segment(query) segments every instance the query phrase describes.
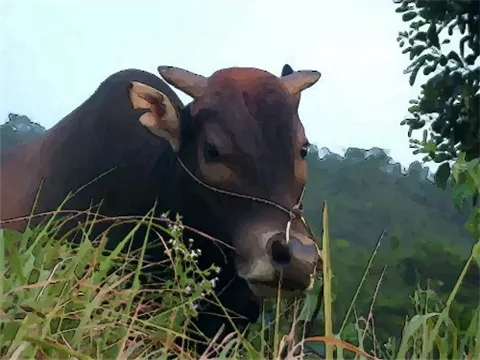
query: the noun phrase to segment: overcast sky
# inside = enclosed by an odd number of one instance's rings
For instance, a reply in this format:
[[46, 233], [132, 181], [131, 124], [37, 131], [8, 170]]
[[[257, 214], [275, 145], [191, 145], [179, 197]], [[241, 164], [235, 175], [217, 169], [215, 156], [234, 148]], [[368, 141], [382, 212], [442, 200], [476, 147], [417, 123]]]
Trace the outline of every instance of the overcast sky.
[[[232, 1], [173, 0], [169, 1], [43, 0], [1, 0], [1, 78], [0, 118], [3, 124], [9, 112], [23, 114], [49, 128], [84, 101], [107, 75], [125, 68], [136, 68], [156, 73], [157, 65], [175, 65], [207, 76], [221, 68], [236, 66], [251, 66], [264, 69], [279, 75], [283, 64], [288, 63], [295, 69], [315, 69], [322, 73], [321, 81], [303, 93], [300, 114], [311, 142], [340, 153], [350, 146], [365, 148], [378, 146], [389, 150], [392, 157], [406, 166], [416, 158], [408, 146], [407, 127], [398, 125], [407, 113], [408, 100], [416, 96], [419, 87], [411, 88], [403, 71], [408, 64], [408, 55], [402, 55], [396, 41], [397, 33], [405, 28], [392, 0]], [[182, 101], [189, 101], [188, 96], [181, 94]]]

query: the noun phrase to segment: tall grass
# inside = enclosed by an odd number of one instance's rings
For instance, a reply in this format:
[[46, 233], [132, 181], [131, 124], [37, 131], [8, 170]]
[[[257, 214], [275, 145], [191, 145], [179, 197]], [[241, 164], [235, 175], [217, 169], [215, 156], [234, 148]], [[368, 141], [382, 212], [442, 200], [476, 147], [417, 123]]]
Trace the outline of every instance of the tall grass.
[[[412, 296], [414, 306], [419, 310], [415, 316], [405, 321], [402, 339], [392, 339], [386, 344], [378, 344], [372, 324], [375, 316], [375, 295], [371, 302], [370, 310], [366, 317], [357, 317], [354, 310], [361, 288], [373, 262], [382, 237], [378, 241], [340, 328], [336, 332], [332, 325], [333, 299], [331, 281], [333, 270], [331, 266], [329, 246], [328, 211], [325, 203], [323, 211], [324, 230], [322, 236], [323, 278], [318, 278], [312, 291], [305, 298], [292, 301], [279, 299], [265, 302], [260, 321], [244, 331], [229, 334], [220, 342], [218, 335], [212, 340], [205, 354], [192, 354], [173, 342], [178, 337], [188, 340], [184, 330], [190, 319], [198, 314], [196, 304], [202, 299], [215, 301], [215, 277], [219, 269], [214, 266], [201, 271], [196, 264], [199, 254], [192, 241], [182, 238], [182, 221], [159, 226], [150, 213], [135, 221], [136, 227], [113, 251], [106, 251], [107, 231], [98, 239], [91, 238], [91, 225], [95, 218], [82, 227], [83, 236], [79, 244], [72, 244], [58, 236], [58, 226], [64, 220], [55, 220], [21, 233], [4, 229], [0, 234], [0, 357], [8, 359], [30, 358], [123, 359], [165, 359], [172, 354], [183, 359], [251, 359], [272, 358], [383, 359], [480, 359], [480, 306], [476, 311], [467, 332], [461, 333], [449, 316], [449, 309], [457, 294], [468, 267], [480, 261], [480, 240], [475, 246], [446, 303], [435, 300], [431, 290], [418, 288]], [[147, 233], [165, 230], [170, 239], [159, 238], [158, 244], [165, 253], [166, 263], [152, 264], [143, 258], [148, 245], [145, 240], [142, 248], [134, 251], [129, 248], [134, 234], [140, 226], [147, 227]], [[147, 268], [160, 265], [173, 275], [150, 280], [155, 283], [147, 288], [141, 286], [141, 278]], [[312, 334], [312, 324], [324, 323], [323, 333]], [[358, 333], [353, 342], [346, 332], [348, 323]], [[364, 343], [368, 337], [374, 345], [373, 349], [367, 348]], [[374, 294], [380, 291], [384, 268]], [[432, 301], [436, 302], [432, 311]]]

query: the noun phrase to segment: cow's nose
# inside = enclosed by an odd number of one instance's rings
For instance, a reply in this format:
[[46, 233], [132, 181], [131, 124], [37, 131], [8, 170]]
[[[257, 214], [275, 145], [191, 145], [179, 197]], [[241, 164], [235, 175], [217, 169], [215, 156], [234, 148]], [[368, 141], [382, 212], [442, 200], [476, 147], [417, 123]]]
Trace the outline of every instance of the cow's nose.
[[271, 238], [268, 243], [268, 251], [272, 265], [277, 271], [283, 271], [283, 277], [285, 284], [291, 283], [293, 287], [307, 287], [310, 285], [311, 277], [319, 261], [319, 253], [318, 248], [314, 241], [310, 239], [302, 241], [295, 237], [291, 237], [287, 243], [285, 233], [278, 233]]

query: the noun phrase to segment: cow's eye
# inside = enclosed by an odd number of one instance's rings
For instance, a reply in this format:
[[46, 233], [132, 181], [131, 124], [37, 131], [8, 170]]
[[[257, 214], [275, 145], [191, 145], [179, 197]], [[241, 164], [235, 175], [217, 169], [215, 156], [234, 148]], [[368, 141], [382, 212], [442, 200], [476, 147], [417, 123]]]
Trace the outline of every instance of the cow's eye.
[[214, 162], [219, 160], [220, 158], [220, 154], [216, 146], [208, 142], [206, 142], [204, 146], [204, 157], [206, 162]]
[[307, 156], [309, 151], [310, 145], [311, 144], [307, 143], [303, 145], [300, 151], [300, 155], [302, 158], [303, 159]]

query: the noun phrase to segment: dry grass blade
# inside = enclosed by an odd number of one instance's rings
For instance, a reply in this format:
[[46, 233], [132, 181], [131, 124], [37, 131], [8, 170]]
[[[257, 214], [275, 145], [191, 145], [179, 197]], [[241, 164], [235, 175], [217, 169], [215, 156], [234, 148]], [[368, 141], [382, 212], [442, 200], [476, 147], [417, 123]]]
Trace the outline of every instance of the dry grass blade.
[[130, 323], [126, 333], [122, 340], [119, 351], [119, 356], [116, 358], [119, 360], [127, 360], [129, 355], [131, 355], [131, 350], [130, 352], [127, 346], [127, 341], [132, 330], [134, 324], [138, 317], [139, 312], [142, 306], [142, 300], [137, 306], [133, 315]]
[[[210, 355], [216, 352], [226, 348], [228, 344], [229, 345], [232, 345], [229, 343], [233, 340], [237, 340], [233, 338], [239, 334], [235, 331], [230, 333], [225, 336], [219, 344], [216, 343], [216, 339], [217, 340], [220, 333], [220, 330], [223, 331], [224, 327], [222, 325], [222, 327], [219, 331], [212, 341], [209, 345], [210, 348], [210, 345], [212, 349], [207, 355], [207, 351], [206, 350], [200, 359], [201, 360], [217, 359], [215, 357], [213, 358], [208, 357], [208, 355]], [[215, 349], [212, 348], [215, 347]]]
[[201, 356], [200, 360], [204, 360], [208, 359], [208, 357], [214, 350], [212, 349], [214, 345], [217, 341], [220, 335], [224, 330], [225, 326], [223, 323], [222, 325], [215, 335], [202, 356]]
[[305, 342], [322, 342], [327, 345], [334, 346], [350, 351], [356, 354], [356, 355], [360, 355], [372, 360], [377, 360], [379, 359], [367, 353], [363, 350], [353, 345], [341, 340], [332, 337], [320, 336], [310, 337], [303, 340]]
[[17, 348], [13, 353], [11, 357], [10, 356], [10, 360], [16, 360], [20, 359], [20, 356], [23, 350], [26, 348], [27, 344], [26, 342], [21, 342], [19, 346]]
[[368, 315], [366, 321], [366, 325], [360, 339], [360, 344], [362, 344], [366, 336], [369, 324], [373, 321], [373, 310], [376, 298], [377, 298], [379, 290], [381, 283], [386, 271], [387, 266], [386, 264], [383, 268], [382, 272], [376, 285], [372, 299], [370, 306]]

